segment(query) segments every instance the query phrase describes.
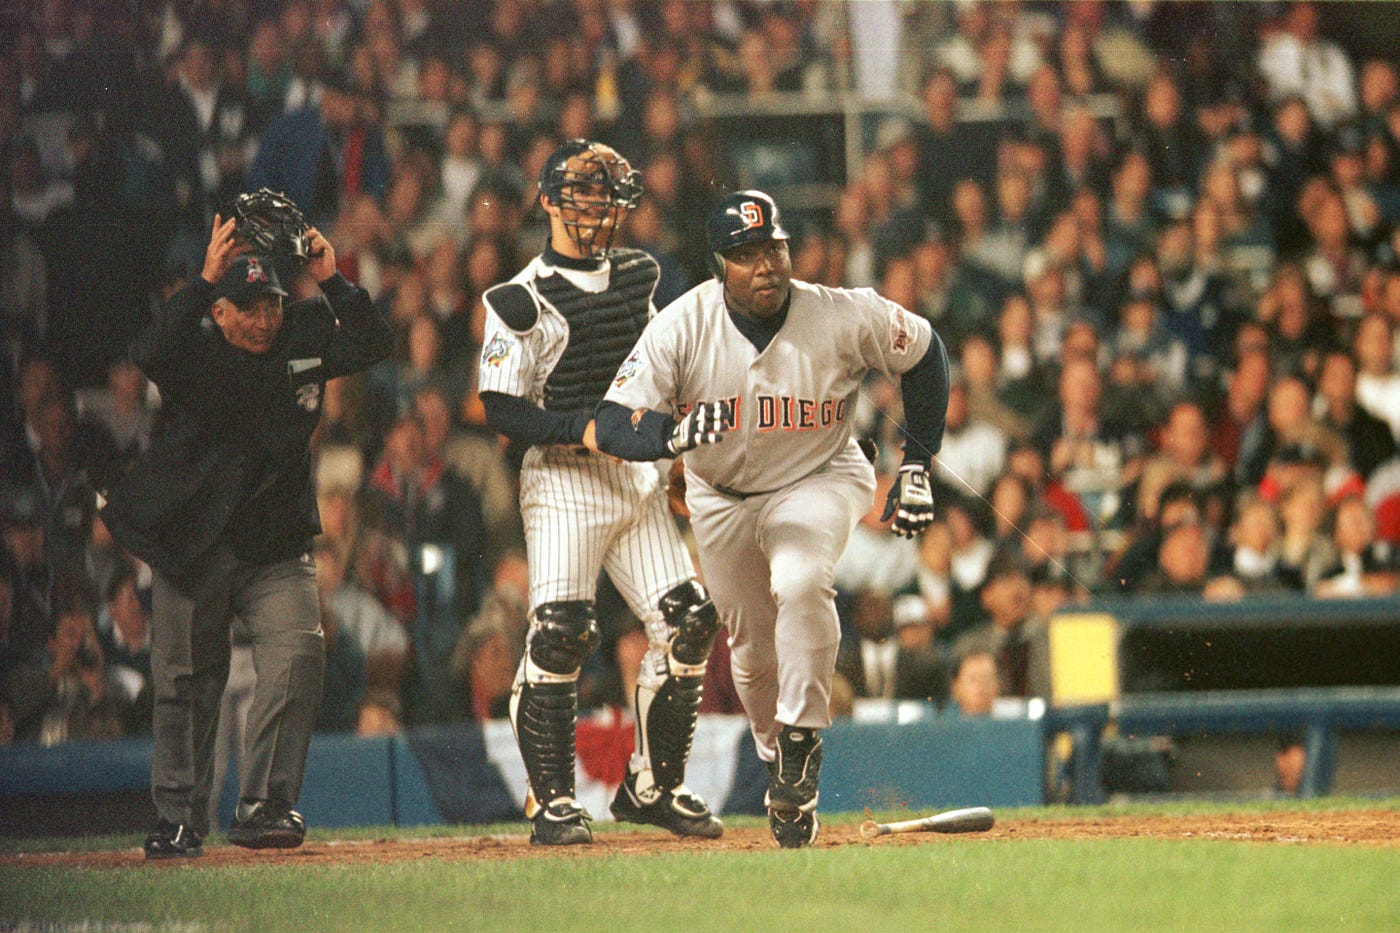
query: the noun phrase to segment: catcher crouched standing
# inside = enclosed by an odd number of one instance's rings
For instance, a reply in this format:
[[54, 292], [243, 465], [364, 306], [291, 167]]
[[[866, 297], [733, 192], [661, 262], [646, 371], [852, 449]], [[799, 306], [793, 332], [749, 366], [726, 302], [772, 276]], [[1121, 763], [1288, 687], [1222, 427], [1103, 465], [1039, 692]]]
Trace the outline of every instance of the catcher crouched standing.
[[592, 415], [615, 372], [653, 313], [652, 296], [660, 273], [655, 260], [639, 250], [611, 248], [620, 224], [642, 195], [640, 182], [626, 159], [605, 144], [575, 139], [554, 152], [543, 166], [539, 183], [541, 203], [549, 215], [550, 237], [543, 252], [515, 277], [486, 291], [487, 317], [479, 383], [489, 425], [526, 450], [521, 471], [521, 509], [526, 534], [532, 606], [525, 653], [514, 683], [509, 711], [530, 785], [525, 814], [532, 819], [531, 843], [546, 845], [590, 843], [590, 816], [575, 798], [577, 682], [581, 664], [599, 640], [595, 603], [598, 574], [604, 568], [645, 628], [649, 642], [635, 689], [636, 739], [629, 770], [609, 809], [616, 819], [658, 825], [680, 836], [720, 837], [723, 827], [706, 804], [683, 784], [710, 647], [719, 625], [715, 609], [693, 572], [654, 466], [625, 463], [597, 454]]
[[[117, 542], [154, 568], [152, 649], [154, 687], [152, 793], [159, 822], [143, 844], [147, 859], [198, 856], [206, 833], [218, 710], [230, 663], [229, 623], [237, 614], [252, 634], [256, 680], [240, 777], [240, 799], [228, 841], [251, 848], [293, 848], [303, 841], [306, 823], [296, 811], [308, 746], [323, 687], [324, 650], [311, 545], [319, 529], [309, 443], [327, 380], [365, 368], [390, 355], [395, 334], [364, 291], [337, 274], [334, 250], [318, 230], [307, 230], [293, 204], [264, 192], [240, 197], [235, 220], [216, 217], [201, 274], [160, 308], [130, 349], [133, 359], [162, 392], [161, 424], [148, 452], [109, 491], [101, 515]], [[324, 295], [285, 306], [272, 253], [302, 258]]]

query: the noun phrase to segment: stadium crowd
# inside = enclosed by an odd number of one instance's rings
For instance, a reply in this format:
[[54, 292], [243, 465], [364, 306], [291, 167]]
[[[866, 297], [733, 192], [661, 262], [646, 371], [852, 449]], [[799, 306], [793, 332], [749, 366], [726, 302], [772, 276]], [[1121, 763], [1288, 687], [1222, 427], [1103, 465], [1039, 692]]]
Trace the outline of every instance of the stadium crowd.
[[[136, 734], [149, 728], [149, 571], [119, 552], [93, 515], [99, 493], [151, 439], [160, 405], [124, 350], [152, 307], [197, 272], [211, 218], [239, 192], [265, 186], [290, 195], [335, 244], [342, 269], [390, 313], [400, 334], [396, 356], [363, 376], [331, 383], [315, 451], [323, 534], [316, 548], [328, 662], [320, 728], [368, 733], [503, 715], [529, 612], [514, 452], [487, 429], [475, 385], [486, 288], [516, 273], [546, 235], [534, 182], [542, 160], [566, 138], [611, 142], [641, 171], [647, 193], [623, 234], [661, 263], [658, 308], [706, 276], [701, 223], [708, 206], [755, 169], [712, 115], [730, 109], [801, 114], [816, 102], [864, 98], [888, 80], [889, 104], [829, 204], [788, 209], [797, 279], [876, 290], [933, 321], [956, 363], [935, 523], [917, 542], [886, 535], [878, 514], [899, 458], [900, 397], [895, 385], [873, 379], [853, 407], [857, 433], [877, 442], [881, 487], [836, 570], [843, 617], [842, 696], [932, 699], [984, 712], [993, 659], [997, 694], [1044, 693], [1043, 621], [1066, 602], [1144, 594], [1233, 599], [1264, 592], [1331, 599], [1395, 591], [1400, 523], [1400, 77], [1394, 60], [1350, 53], [1314, 4], [1048, 3], [871, 4], [857, 23], [850, 2], [635, 0], [46, 0], [5, 5], [0, 56], [0, 468], [4, 546], [0, 567], [0, 743]], [[646, 639], [616, 596], [599, 599], [606, 637], [580, 682], [583, 706], [624, 705]], [[706, 709], [738, 712], [721, 639], [710, 667]]]

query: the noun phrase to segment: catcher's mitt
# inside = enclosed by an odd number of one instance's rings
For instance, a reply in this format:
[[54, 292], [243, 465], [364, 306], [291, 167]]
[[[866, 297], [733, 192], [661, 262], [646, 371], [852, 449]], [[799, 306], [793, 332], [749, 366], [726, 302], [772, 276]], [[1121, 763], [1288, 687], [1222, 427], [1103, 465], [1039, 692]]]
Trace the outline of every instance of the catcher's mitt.
[[252, 251], [270, 257], [290, 257], [301, 264], [310, 260], [310, 241], [304, 216], [294, 202], [281, 193], [262, 188], [255, 192], [239, 194], [234, 206], [235, 236]]

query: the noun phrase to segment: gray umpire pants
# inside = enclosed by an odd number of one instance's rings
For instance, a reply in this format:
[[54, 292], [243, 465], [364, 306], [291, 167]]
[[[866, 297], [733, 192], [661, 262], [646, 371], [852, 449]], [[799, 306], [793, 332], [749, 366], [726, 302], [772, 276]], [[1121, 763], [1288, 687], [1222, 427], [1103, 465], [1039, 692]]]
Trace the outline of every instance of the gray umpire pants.
[[208, 807], [214, 771], [214, 751], [221, 699], [230, 665], [229, 628], [234, 616], [241, 618], [251, 635], [256, 682], [249, 712], [240, 772], [240, 800], [279, 799], [293, 806], [299, 798], [307, 750], [321, 698], [324, 667], [324, 646], [313, 557], [309, 554], [267, 565], [248, 567], [222, 547], [189, 583], [179, 587], [159, 573], [154, 574], [152, 627], [153, 733], [152, 795], [158, 816], [174, 823], [182, 823], [203, 834], [208, 833]]

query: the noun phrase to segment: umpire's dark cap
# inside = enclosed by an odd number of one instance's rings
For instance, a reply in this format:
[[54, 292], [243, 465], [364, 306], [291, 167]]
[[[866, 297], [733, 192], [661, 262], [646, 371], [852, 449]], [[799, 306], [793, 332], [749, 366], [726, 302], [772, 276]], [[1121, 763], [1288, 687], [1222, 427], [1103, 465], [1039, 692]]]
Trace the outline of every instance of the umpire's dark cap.
[[254, 254], [245, 254], [237, 256], [216, 285], [216, 297], [225, 298], [240, 306], [263, 294], [273, 294], [284, 297], [289, 294], [282, 288], [273, 264], [265, 257]]

